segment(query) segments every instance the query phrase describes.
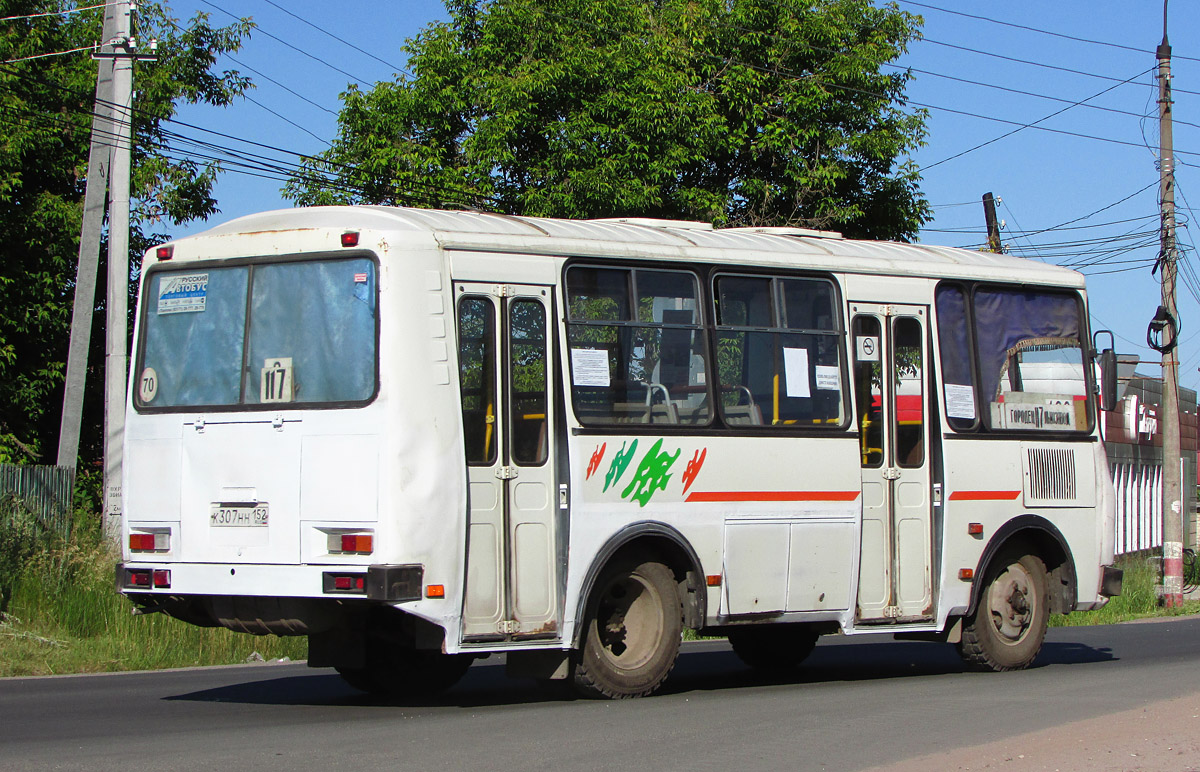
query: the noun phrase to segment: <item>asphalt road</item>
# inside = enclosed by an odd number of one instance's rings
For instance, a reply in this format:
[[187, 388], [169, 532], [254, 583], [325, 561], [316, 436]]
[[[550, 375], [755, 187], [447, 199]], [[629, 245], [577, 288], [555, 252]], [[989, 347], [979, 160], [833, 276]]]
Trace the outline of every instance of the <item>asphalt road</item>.
[[577, 700], [505, 676], [499, 662], [478, 662], [460, 684], [435, 703], [407, 704], [377, 702], [345, 686], [334, 672], [295, 665], [264, 665], [143, 673], [0, 680], [0, 770], [273, 770], [587, 770], [856, 770], [946, 749], [966, 747], [1200, 692], [1200, 617], [1103, 627], [1052, 629], [1037, 664], [1028, 671], [1000, 674], [965, 673], [952, 645], [893, 641], [888, 637], [824, 638], [795, 679], [767, 680], [744, 668], [723, 642], [688, 643], [665, 689], [653, 698], [619, 702]]

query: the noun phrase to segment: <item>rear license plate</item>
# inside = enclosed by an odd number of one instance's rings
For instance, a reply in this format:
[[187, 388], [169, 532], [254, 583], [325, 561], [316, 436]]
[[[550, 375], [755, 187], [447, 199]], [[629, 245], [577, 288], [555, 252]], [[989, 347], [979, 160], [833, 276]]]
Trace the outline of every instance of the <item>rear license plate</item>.
[[264, 527], [268, 525], [268, 505], [264, 503], [252, 505], [227, 505], [214, 503], [211, 508], [210, 517], [210, 526], [219, 527]]

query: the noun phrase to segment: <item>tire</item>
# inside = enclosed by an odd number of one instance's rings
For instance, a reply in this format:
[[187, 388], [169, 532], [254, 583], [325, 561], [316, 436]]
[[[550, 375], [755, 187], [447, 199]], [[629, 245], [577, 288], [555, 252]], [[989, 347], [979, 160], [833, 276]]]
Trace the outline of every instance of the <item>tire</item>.
[[634, 561], [615, 561], [600, 576], [590, 600], [582, 648], [575, 656], [574, 681], [576, 688], [583, 696], [616, 699], [647, 696], [659, 688], [673, 668], [679, 651], [682, 629], [682, 604], [675, 576], [666, 566], [652, 561], [642, 562]]
[[973, 615], [964, 620], [961, 640], [958, 645], [960, 654], [971, 669], [989, 671], [1006, 671], [1026, 668], [1034, 661], [1042, 646], [1046, 634], [1049, 612], [1049, 594], [1046, 567], [1040, 558], [1029, 554], [1009, 553], [1000, 555], [992, 564], [985, 575], [987, 579]]
[[820, 635], [808, 625], [781, 625], [759, 626], [731, 630], [727, 637], [734, 651], [744, 664], [754, 669], [766, 672], [784, 672], [796, 669], [812, 652]]
[[394, 649], [390, 652], [381, 652], [370, 646], [368, 650], [368, 664], [362, 668], [336, 668], [345, 682], [356, 689], [378, 696], [412, 698], [427, 698], [438, 694], [448, 689], [460, 680], [475, 658], [471, 655], [449, 655], [433, 651], [421, 651], [403, 648]]

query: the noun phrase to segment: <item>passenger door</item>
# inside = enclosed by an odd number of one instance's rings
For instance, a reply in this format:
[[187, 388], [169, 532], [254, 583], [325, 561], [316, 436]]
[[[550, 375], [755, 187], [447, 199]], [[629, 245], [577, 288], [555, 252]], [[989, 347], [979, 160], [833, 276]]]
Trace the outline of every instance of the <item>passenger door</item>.
[[459, 352], [460, 379], [469, 486], [467, 570], [463, 620], [463, 641], [483, 641], [557, 637], [559, 628], [559, 592], [557, 507], [550, 358], [551, 291], [550, 287], [455, 283]]
[[857, 616], [860, 623], [928, 620], [932, 617], [932, 529], [930, 440], [927, 410], [929, 376], [927, 363], [928, 307], [851, 302], [851, 313], [857, 422], [861, 445], [863, 517]]

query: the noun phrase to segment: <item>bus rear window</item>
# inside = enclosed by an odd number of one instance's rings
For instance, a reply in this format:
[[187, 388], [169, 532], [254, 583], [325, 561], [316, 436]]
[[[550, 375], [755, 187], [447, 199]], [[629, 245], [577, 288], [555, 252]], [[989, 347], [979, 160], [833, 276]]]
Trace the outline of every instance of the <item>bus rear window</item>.
[[364, 258], [283, 262], [153, 272], [147, 280], [142, 301], [142, 341], [134, 399], [138, 408], [229, 407], [259, 405], [350, 403], [371, 399], [376, 384], [376, 301], [374, 261]]

